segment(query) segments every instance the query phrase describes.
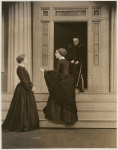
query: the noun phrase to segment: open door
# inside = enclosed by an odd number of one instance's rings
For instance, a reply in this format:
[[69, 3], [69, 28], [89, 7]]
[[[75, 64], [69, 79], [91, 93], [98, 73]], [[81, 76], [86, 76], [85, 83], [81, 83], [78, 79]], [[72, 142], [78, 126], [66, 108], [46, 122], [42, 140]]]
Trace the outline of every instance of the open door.
[[[85, 59], [83, 64], [84, 72], [83, 77], [84, 75], [84, 88], [87, 88], [87, 22], [58, 22], [54, 23], [54, 50], [55, 48], [54, 52], [55, 54], [55, 50], [58, 48], [62, 48], [60, 47], [67, 49], [68, 47], [73, 45], [73, 39], [74, 37], [78, 37], [81, 45], [83, 46], [84, 51], [85, 55]], [[56, 66], [56, 63], [57, 61], [54, 56], [54, 66]]]

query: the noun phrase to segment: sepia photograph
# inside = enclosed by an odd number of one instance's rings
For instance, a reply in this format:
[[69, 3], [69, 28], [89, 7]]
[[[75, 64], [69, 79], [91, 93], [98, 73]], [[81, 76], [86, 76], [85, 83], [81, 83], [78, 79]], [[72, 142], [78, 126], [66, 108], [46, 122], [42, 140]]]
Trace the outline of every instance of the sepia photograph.
[[1, 1], [1, 145], [2, 149], [37, 149], [44, 148], [46, 149], [53, 148], [117, 148], [117, 1], [33, 1], [5, 1]]

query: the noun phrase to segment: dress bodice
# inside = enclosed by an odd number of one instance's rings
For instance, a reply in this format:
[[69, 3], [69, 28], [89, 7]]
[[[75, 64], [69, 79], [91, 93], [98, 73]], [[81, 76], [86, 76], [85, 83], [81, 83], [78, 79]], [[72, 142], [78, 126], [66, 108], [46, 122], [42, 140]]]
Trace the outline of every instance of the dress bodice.
[[21, 82], [22, 82], [22, 78], [24, 78], [24, 79], [29, 81], [30, 83], [30, 79], [28, 71], [24, 68], [26, 67], [19, 66], [17, 69], [17, 74]]
[[20, 80], [20, 82], [28, 91], [32, 91], [30, 90], [32, 89], [33, 85], [30, 80], [30, 77], [28, 71], [24, 68], [26, 67], [19, 66], [17, 69], [17, 74]]
[[60, 59], [57, 64], [57, 68], [56, 68], [59, 72], [61, 74], [68, 74], [69, 72], [69, 61], [68, 61], [65, 59]]

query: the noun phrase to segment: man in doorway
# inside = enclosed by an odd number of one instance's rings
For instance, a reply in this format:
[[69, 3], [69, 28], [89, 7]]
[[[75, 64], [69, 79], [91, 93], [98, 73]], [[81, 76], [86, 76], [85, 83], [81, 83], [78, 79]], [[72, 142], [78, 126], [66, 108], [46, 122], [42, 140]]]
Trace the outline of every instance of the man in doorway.
[[68, 47], [67, 51], [67, 55], [66, 59], [68, 60], [73, 64], [71, 68], [71, 74], [73, 75], [75, 82], [75, 87], [76, 87], [77, 89], [78, 87], [80, 92], [84, 92], [84, 87], [83, 72], [83, 66], [84, 56], [84, 52], [83, 48], [79, 43], [79, 38], [73, 38], [73, 45], [72, 47]]

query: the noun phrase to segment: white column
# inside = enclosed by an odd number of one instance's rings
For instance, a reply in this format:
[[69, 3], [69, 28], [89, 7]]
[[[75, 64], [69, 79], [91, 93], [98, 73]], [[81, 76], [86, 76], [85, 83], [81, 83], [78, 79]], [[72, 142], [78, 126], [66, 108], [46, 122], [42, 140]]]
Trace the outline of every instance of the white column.
[[114, 12], [114, 92], [117, 92], [117, 10], [115, 7]]
[[111, 13], [111, 32], [110, 30], [111, 34], [111, 38], [110, 36], [111, 40], [110, 54], [110, 92], [113, 92], [114, 90], [114, 9], [112, 6]]
[[9, 40], [8, 47], [8, 86], [7, 91], [10, 92], [14, 90], [14, 3], [13, 3], [9, 5], [9, 33], [8, 42]]
[[24, 38], [23, 34], [24, 30], [23, 25], [23, 14], [24, 16], [23, 11], [23, 2], [20, 2], [18, 3], [19, 5], [18, 13], [19, 17], [18, 15], [19, 21], [19, 28], [18, 26], [19, 34], [19, 51], [22, 55], [24, 52], [23, 47], [24, 47], [23, 43], [24, 44], [23, 40], [24, 42]]
[[2, 15], [2, 50], [1, 53], [2, 51], [1, 56], [1, 72], [4, 72], [4, 10], [3, 8]]
[[14, 24], [15, 22], [14, 35], [14, 67], [15, 65], [14, 72], [15, 77], [14, 80], [15, 78], [14, 88], [16, 86], [19, 80], [16, 73], [16, 68], [17, 70], [18, 64], [16, 62], [16, 58], [19, 54], [20, 50], [19, 49], [18, 43], [19, 45], [18, 41], [19, 43], [19, 31], [18, 30], [19, 26], [19, 22], [18, 17], [19, 17], [18, 12], [18, 6], [19, 8], [18, 3], [17, 1], [15, 4], [15, 20]]
[[16, 70], [18, 65], [16, 61], [16, 57], [20, 54], [26, 54], [27, 60], [28, 58], [28, 63], [26, 67], [27, 68], [31, 77], [32, 72], [32, 68], [31, 63], [32, 65], [32, 58], [31, 60], [32, 55], [31, 38], [31, 2], [15, 2], [9, 4], [9, 33], [8, 42], [9, 40], [8, 49], [8, 82], [7, 91], [9, 92], [13, 92], [15, 88], [15, 87], [19, 81], [18, 76], [17, 78]]
[[28, 13], [27, 9], [28, 5], [27, 7], [27, 2], [24, 2], [24, 34], [23, 32], [24, 36], [24, 43], [27, 43], [25, 44], [24, 45], [24, 55], [25, 53], [27, 57], [28, 46], [27, 42], [28, 43], [27, 33], [28, 31]]
[[28, 27], [27, 36], [27, 41], [28, 39], [27, 43], [28, 41], [27, 46], [27, 53], [28, 63], [27, 67], [29, 74], [30, 72], [30, 77], [32, 81], [32, 66], [31, 68], [32, 64], [32, 55], [31, 50], [32, 52], [32, 46], [31, 33], [31, 2], [27, 2], [27, 8], [28, 16], [28, 20], [27, 29]]

